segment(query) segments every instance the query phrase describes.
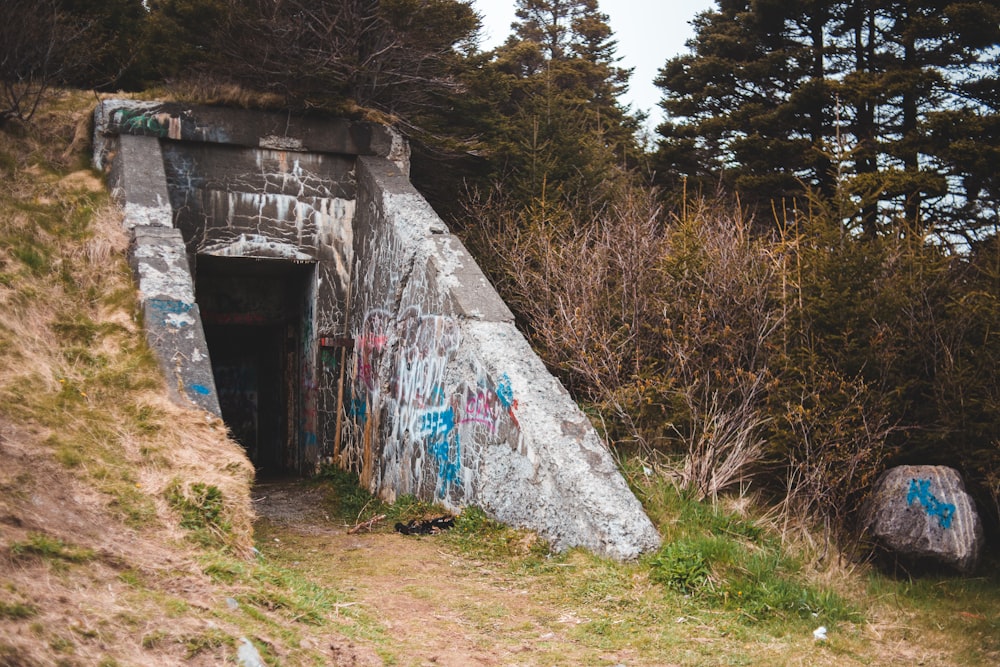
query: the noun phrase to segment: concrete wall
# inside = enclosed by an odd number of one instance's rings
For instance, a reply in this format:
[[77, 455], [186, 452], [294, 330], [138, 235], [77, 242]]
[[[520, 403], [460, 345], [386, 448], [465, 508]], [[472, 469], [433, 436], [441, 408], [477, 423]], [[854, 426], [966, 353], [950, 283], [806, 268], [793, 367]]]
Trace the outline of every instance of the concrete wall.
[[407, 180], [406, 143], [386, 127], [343, 122], [322, 123], [273, 115], [109, 100], [95, 110], [95, 164], [106, 169], [136, 240], [135, 264], [151, 342], [182, 396], [218, 413], [215, 389], [204, 377], [208, 362], [190, 271], [200, 257], [244, 257], [262, 261], [311, 263], [315, 268], [303, 299], [298, 374], [301, 390], [297, 468], [307, 472], [324, 456], [357, 471], [365, 484], [388, 499], [408, 493], [456, 510], [474, 503], [502, 522], [536, 530], [558, 548], [582, 546], [615, 558], [630, 559], [657, 546], [660, 538], [618, 472], [610, 452], [558, 381], [550, 375], [514, 326], [512, 315], [464, 248]]
[[658, 535], [618, 471], [609, 450], [559, 382], [547, 370], [514, 325], [512, 315], [458, 239], [451, 234], [401, 172], [385, 159], [360, 157], [357, 164], [358, 204], [355, 223], [355, 280], [352, 290], [352, 334], [356, 343], [352, 379], [351, 438], [342, 456], [368, 483], [390, 499], [401, 493], [434, 500], [454, 509], [475, 504], [503, 522], [536, 530], [558, 548], [580, 546], [620, 559], [632, 558], [659, 545]]

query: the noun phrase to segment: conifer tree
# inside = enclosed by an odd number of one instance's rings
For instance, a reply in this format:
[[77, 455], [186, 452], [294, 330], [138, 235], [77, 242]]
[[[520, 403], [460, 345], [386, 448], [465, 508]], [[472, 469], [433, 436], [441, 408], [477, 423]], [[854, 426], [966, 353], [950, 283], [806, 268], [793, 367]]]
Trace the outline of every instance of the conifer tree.
[[[669, 119], [658, 130], [661, 136], [658, 165], [664, 180], [686, 178], [708, 184], [720, 181], [748, 202], [766, 210], [811, 190], [828, 197], [839, 186], [859, 204], [854, 222], [869, 234], [877, 234], [889, 218], [905, 219], [913, 230], [933, 229], [972, 237], [996, 219], [997, 200], [994, 176], [998, 169], [997, 108], [989, 102], [996, 83], [997, 47], [1000, 43], [1000, 7], [990, 1], [908, 0], [813, 0], [795, 4], [772, 0], [719, 0], [717, 8], [698, 17], [690, 52], [666, 62], [657, 81]], [[972, 152], [954, 150], [966, 132], [979, 138]]]
[[479, 79], [489, 82], [489, 89], [481, 89], [493, 114], [484, 130], [485, 142], [490, 148], [495, 178], [501, 177], [515, 198], [525, 202], [560, 192], [566, 200], [586, 199], [588, 204], [600, 199], [622, 164], [636, 153], [634, 132], [638, 123], [616, 99], [626, 88], [631, 71], [619, 67], [612, 32], [596, 0], [518, 0], [513, 33], [495, 52]]

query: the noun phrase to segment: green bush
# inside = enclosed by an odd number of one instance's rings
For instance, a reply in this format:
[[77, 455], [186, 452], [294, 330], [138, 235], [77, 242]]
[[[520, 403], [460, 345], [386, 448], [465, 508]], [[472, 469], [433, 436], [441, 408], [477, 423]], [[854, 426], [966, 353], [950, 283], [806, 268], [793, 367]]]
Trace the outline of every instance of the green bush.
[[686, 541], [668, 544], [651, 562], [651, 577], [656, 581], [685, 594], [695, 593], [708, 585], [710, 581], [710, 573], [707, 561], [703, 555], [694, 544]]

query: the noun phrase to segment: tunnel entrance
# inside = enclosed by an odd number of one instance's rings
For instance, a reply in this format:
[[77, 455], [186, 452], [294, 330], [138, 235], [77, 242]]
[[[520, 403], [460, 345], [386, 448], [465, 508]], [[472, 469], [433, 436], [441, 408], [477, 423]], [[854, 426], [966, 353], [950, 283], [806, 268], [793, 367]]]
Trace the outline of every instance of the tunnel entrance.
[[306, 343], [310, 295], [314, 263], [283, 260], [199, 255], [196, 261], [196, 298], [201, 314], [222, 416], [233, 437], [244, 447], [260, 478], [298, 473], [299, 467], [300, 416], [309, 397], [303, 395], [303, 356]]

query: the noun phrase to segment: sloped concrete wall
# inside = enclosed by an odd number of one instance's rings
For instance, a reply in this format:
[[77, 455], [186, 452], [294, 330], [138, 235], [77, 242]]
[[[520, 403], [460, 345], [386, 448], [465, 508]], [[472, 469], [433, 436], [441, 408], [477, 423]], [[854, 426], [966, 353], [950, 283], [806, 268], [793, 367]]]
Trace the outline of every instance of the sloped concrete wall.
[[[323, 454], [358, 472], [368, 487], [389, 499], [407, 493], [456, 509], [475, 504], [507, 524], [536, 530], [558, 549], [581, 546], [614, 558], [630, 559], [659, 545], [658, 534], [616, 468], [610, 452], [562, 386], [546, 369], [514, 326], [513, 317], [463, 246], [409, 183], [406, 145], [394, 131], [369, 124], [309, 122], [281, 116], [153, 103], [107, 101], [95, 111], [95, 165], [107, 169], [134, 236], [134, 264], [146, 313], [148, 337], [179, 394], [210, 411], [219, 412], [187, 258], [205, 254], [316, 263], [302, 339], [303, 380], [301, 469], [310, 470]], [[350, 340], [349, 366], [325, 366], [338, 358], [321, 340]], [[326, 426], [317, 423], [316, 406], [326, 406]], [[340, 394], [338, 374], [346, 381]]]
[[547, 370], [514, 325], [512, 315], [458, 239], [452, 235], [402, 174], [385, 159], [360, 157], [357, 164], [358, 204], [355, 226], [356, 265], [351, 326], [355, 342], [351, 437], [343, 456], [373, 488], [390, 498], [402, 493], [435, 500], [457, 510], [466, 505], [477, 505], [504, 523], [534, 529], [559, 549], [580, 546], [617, 559], [630, 559], [659, 545], [659, 536], [621, 476], [608, 449], [560, 383]]
[[159, 142], [155, 138], [124, 135], [114, 137], [108, 146], [116, 157], [109, 178], [114, 196], [125, 212], [123, 225], [132, 232], [129, 253], [129, 261], [136, 279], [147, 338], [168, 381], [168, 388], [175, 399], [186, 399], [216, 416], [221, 413], [184, 242], [180, 232], [171, 226], [171, 212]]

